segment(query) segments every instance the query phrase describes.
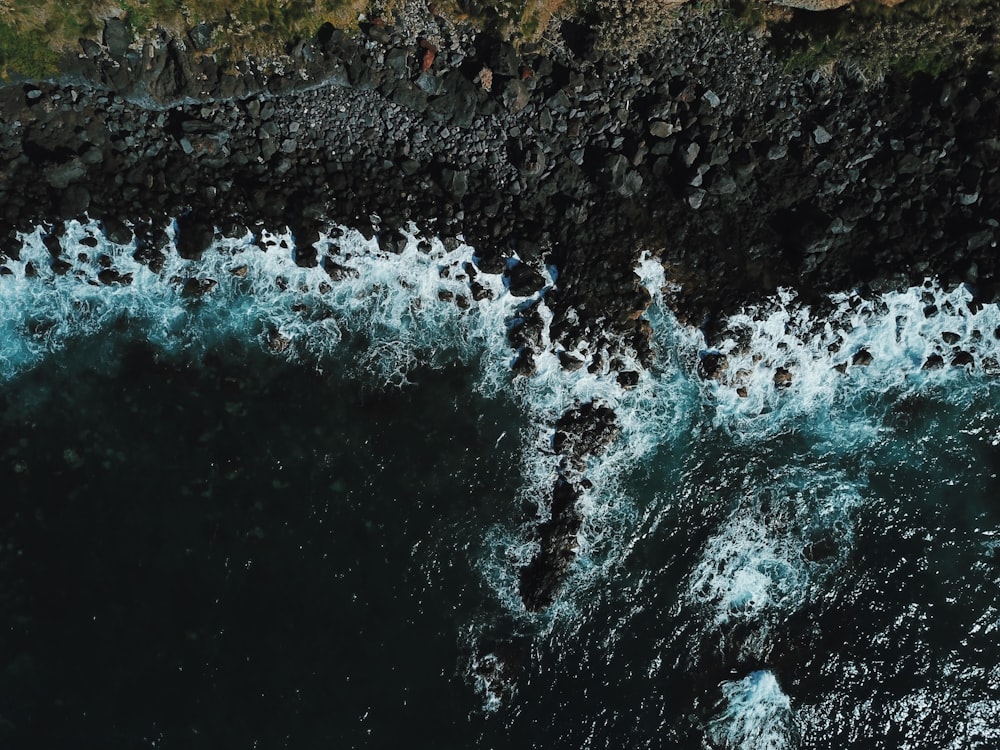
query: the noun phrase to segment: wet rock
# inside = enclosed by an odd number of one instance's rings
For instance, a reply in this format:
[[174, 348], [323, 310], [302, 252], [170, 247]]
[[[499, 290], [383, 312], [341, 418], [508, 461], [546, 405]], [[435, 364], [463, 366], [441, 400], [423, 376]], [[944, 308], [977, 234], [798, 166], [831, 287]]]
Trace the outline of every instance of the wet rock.
[[274, 353], [279, 354], [287, 353], [292, 347], [292, 340], [277, 331], [272, 331], [268, 334], [267, 341], [268, 348]]
[[196, 278], [192, 277], [187, 279], [184, 283], [182, 290], [183, 297], [200, 297], [212, 291], [217, 284], [217, 280], [206, 278]]
[[533, 295], [543, 288], [545, 284], [545, 280], [541, 273], [527, 263], [519, 262], [514, 262], [507, 269], [505, 274], [507, 278], [510, 292], [514, 297], [528, 297]]
[[588, 402], [569, 409], [558, 419], [553, 439], [553, 448], [557, 454], [579, 460], [603, 451], [610, 443], [618, 437], [620, 431], [614, 411], [608, 406], [595, 402]]
[[574, 372], [579, 370], [584, 366], [585, 362], [583, 359], [566, 351], [560, 351], [558, 356], [561, 368], [569, 372]]
[[942, 355], [936, 354], [931, 354], [923, 364], [921, 369], [926, 370], [936, 369], [942, 367], [944, 363]]
[[728, 359], [725, 355], [718, 352], [705, 352], [699, 357], [698, 370], [699, 376], [703, 379], [720, 379], [725, 372], [728, 366]]
[[639, 372], [634, 370], [629, 370], [625, 371], [619, 372], [616, 379], [620, 387], [627, 390], [634, 388], [638, 385], [640, 378]]
[[578, 506], [579, 494], [576, 488], [564, 478], [559, 478], [552, 493], [550, 519], [539, 525], [538, 530], [540, 549], [530, 563], [521, 570], [519, 577], [519, 589], [522, 602], [528, 611], [538, 612], [552, 605], [563, 587], [575, 561], [578, 547], [577, 536], [582, 526], [582, 518]]
[[851, 362], [853, 366], [869, 366], [873, 360], [873, 357], [867, 349], [861, 347], [853, 356]]
[[975, 363], [975, 358], [970, 352], [964, 351], [958, 351], [953, 356], [951, 360], [951, 365], [954, 367], [967, 367], [971, 368]]
[[120, 245], [127, 245], [133, 240], [133, 232], [122, 219], [113, 217], [107, 217], [102, 220], [102, 226], [103, 234], [109, 242]]
[[[59, 258], [55, 258], [51, 264], [51, 268], [55, 274], [61, 276], [66, 274], [72, 267], [71, 263]], [[4, 267], [4, 270], [10, 270]], [[0, 273], [2, 273], [1, 269]]]
[[210, 248], [215, 238], [214, 226], [207, 220], [196, 214], [190, 213], [176, 219], [177, 231], [175, 240], [178, 253], [183, 259], [200, 260], [206, 250]]
[[512, 370], [515, 376], [530, 377], [536, 374], [537, 370], [534, 359], [533, 352], [525, 346], [516, 356], [512, 366]]
[[491, 290], [481, 284], [480, 282], [474, 280], [470, 282], [470, 292], [475, 302], [491, 299], [493, 298], [493, 294]]
[[98, 279], [102, 285], [127, 285], [131, 284], [133, 279], [132, 274], [122, 274], [114, 269], [106, 268], [98, 273]]
[[774, 387], [781, 389], [790, 387], [792, 385], [793, 379], [792, 373], [787, 369], [783, 367], [779, 367], [775, 371], [773, 378]]

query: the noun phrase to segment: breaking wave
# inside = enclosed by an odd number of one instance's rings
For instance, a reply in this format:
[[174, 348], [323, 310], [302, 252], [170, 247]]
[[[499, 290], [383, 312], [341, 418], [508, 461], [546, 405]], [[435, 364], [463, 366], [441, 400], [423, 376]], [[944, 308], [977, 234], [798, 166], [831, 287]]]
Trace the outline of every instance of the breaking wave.
[[[1000, 307], [978, 305], [965, 287], [947, 290], [931, 284], [873, 297], [835, 295], [820, 315], [786, 293], [729, 317], [718, 341], [708, 348], [699, 331], [678, 325], [658, 293], [665, 281], [658, 262], [646, 258], [636, 271], [653, 296], [654, 368], [623, 363], [640, 373], [636, 386], [624, 389], [611, 369], [584, 354], [584, 368], [568, 373], [547, 330], [552, 315], [540, 293], [529, 299], [512, 296], [500, 276], [476, 271], [474, 249], [462, 242], [423, 236], [411, 225], [399, 253], [344, 227], [331, 232], [316, 245], [324, 264], [300, 267], [291, 235], [263, 232], [219, 241], [198, 261], [183, 259], [169, 243], [158, 271], [135, 259], [135, 246], [110, 243], [94, 223], [70, 222], [59, 240], [59, 262], [53, 260], [42, 227], [23, 236], [20, 252], [0, 278], [0, 381], [6, 382], [54, 357], [73, 341], [121, 329], [164, 350], [206, 353], [231, 338], [255, 343], [275, 356], [340, 368], [383, 385], [404, 386], [415, 369], [462, 361], [478, 367], [478, 389], [487, 395], [509, 391], [530, 424], [520, 441], [521, 504], [537, 508], [537, 517], [496, 524], [485, 530], [478, 568], [500, 614], [556, 651], [587, 635], [588, 600], [598, 593], [635, 614], [663, 595], [672, 601], [659, 625], [685, 636], [656, 634], [653, 643], [688, 643], [687, 669], [724, 651], [746, 677], [722, 681], [723, 704], [699, 731], [712, 747], [776, 750], [804, 743], [825, 748], [824, 729], [849, 710], [852, 680], [860, 679], [856, 659], [811, 660], [793, 665], [822, 688], [799, 696], [800, 683], [778, 684], [773, 658], [787, 667], [788, 622], [803, 611], [820, 620], [834, 607], [861, 607], [883, 596], [881, 573], [856, 573], [867, 552], [858, 541], [881, 523], [904, 540], [911, 538], [886, 520], [900, 504], [918, 505], [914, 487], [889, 497], [905, 472], [921, 462], [931, 464], [934, 438], [966, 469], [1000, 445], [1000, 424], [990, 417], [1000, 365]], [[529, 616], [518, 596], [518, 571], [536, 552], [530, 529], [544, 516], [559, 462], [550, 440], [556, 419], [576, 403], [596, 400], [613, 408], [622, 432], [613, 444], [586, 464], [578, 558], [570, 585], [550, 612]], [[948, 690], [974, 747], [993, 742], [1000, 696], [968, 685], [997, 679], [984, 667], [951, 657]], [[975, 602], [998, 585], [992, 566], [962, 568], [973, 583], [954, 584], [972, 613], [962, 636], [979, 645], [996, 630], [996, 609]], [[862, 744], [873, 728], [865, 715], [891, 717], [894, 710], [927, 721], [935, 709], [932, 688], [917, 685], [894, 702], [872, 705], [846, 722], [842, 740]], [[531, 304], [543, 322], [535, 376], [513, 379], [507, 329]], [[476, 640], [493, 626], [485, 622], [468, 625], [473, 679], [488, 711], [499, 711], [512, 694], [488, 677], [507, 667], [497, 655], [477, 651]], [[644, 554], [682, 572], [655, 587], [656, 570], [633, 576], [624, 571]], [[921, 735], [960, 747], [961, 734], [927, 730], [908, 745], [921, 748]], [[627, 616], [591, 647], [626, 640]], [[656, 544], [677, 544], [676, 551], [649, 553]], [[984, 483], [997, 474], [986, 466], [975, 476]], [[996, 531], [985, 522], [976, 544]], [[932, 480], [945, 485], [949, 463]], [[936, 432], [920, 425], [929, 420], [945, 425]], [[927, 504], [947, 496], [926, 492]], [[551, 268], [545, 283], [559, 283]]]

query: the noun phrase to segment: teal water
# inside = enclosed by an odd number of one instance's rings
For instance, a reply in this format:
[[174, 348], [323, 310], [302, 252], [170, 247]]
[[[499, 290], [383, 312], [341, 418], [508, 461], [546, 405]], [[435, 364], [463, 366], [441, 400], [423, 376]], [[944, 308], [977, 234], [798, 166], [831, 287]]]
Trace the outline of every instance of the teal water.
[[[288, 237], [224, 242], [197, 266], [168, 253], [164, 272], [154, 275], [86, 225], [74, 225], [62, 240], [74, 264], [64, 276], [53, 272], [39, 234], [29, 236], [0, 285], [0, 482], [2, 502], [0, 735], [10, 747], [208, 747], [661, 748], [990, 748], [999, 744], [1000, 527], [997, 308], [970, 310], [967, 292], [926, 287], [868, 300], [844, 295], [821, 320], [786, 296], [733, 318], [717, 350], [729, 363], [717, 381], [699, 378], [700, 333], [680, 327], [657, 303], [650, 310], [658, 362], [633, 391], [620, 390], [612, 373], [564, 374], [547, 353], [535, 378], [511, 380], [504, 332], [520, 306], [497, 277], [479, 276], [495, 299], [459, 306], [474, 249], [413, 235], [405, 253], [391, 257], [351, 232], [332, 240], [346, 273], [297, 268]], [[569, 404], [594, 397], [613, 405], [623, 428], [620, 440], [589, 465], [580, 561], [564, 595], [549, 612], [529, 616], [517, 602], [517, 570], [533, 553], [529, 527], [557, 467], [549, 443], [552, 423]], [[133, 277], [129, 285], [101, 285], [95, 277], [108, 266]], [[654, 295], [665, 279], [649, 260], [639, 270]], [[191, 277], [216, 282], [206, 294], [184, 293]]]

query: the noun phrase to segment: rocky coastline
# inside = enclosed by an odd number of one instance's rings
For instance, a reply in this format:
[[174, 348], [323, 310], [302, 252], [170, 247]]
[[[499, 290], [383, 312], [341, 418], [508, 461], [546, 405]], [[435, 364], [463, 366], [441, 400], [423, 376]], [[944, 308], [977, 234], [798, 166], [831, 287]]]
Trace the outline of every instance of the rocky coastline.
[[[661, 46], [631, 62], [597, 48], [587, 26], [565, 21], [557, 39], [521, 46], [428, 13], [394, 27], [370, 23], [357, 38], [330, 27], [293, 46], [279, 65], [248, 62], [236, 76], [197, 53], [197, 41], [162, 38], [137, 47], [110, 21], [102, 45], [90, 41], [57, 82], [20, 82], [0, 87], [0, 276], [17, 252], [16, 233], [42, 224], [50, 230], [53, 269], [58, 272], [60, 222], [87, 216], [100, 220], [109, 239], [137, 242], [137, 257], [154, 268], [162, 257], [167, 221], [176, 219], [178, 252], [195, 259], [219, 236], [290, 228], [297, 263], [339, 272], [335, 251], [320, 256], [313, 242], [333, 223], [358, 228], [392, 251], [408, 221], [443, 237], [463, 236], [477, 251], [476, 267], [467, 268], [471, 299], [484, 292], [477, 273], [504, 274], [510, 292], [526, 301], [509, 334], [514, 373], [530, 378], [541, 346], [552, 347], [566, 370], [611, 371], [624, 389], [636, 383], [635, 367], [652, 365], [648, 322], [641, 316], [651, 299], [633, 270], [643, 254], [659, 259], [666, 271], [668, 302], [681, 320], [702, 327], [709, 347], [726, 314], [788, 286], [806, 302], [822, 306], [824, 293], [853, 289], [862, 294], [938, 279], [943, 285], [969, 284], [977, 304], [996, 300], [1000, 241], [1000, 84], [989, 65], [957, 63], [942, 75], [891, 76], [872, 84], [835, 70], [788, 72], [761, 38], [713, 13], [691, 13]], [[614, 412], [599, 404], [579, 404], [553, 424], [553, 449], [561, 456], [560, 473], [537, 529], [540, 551], [521, 575], [522, 598], [527, 610], [543, 610], [554, 601], [574, 562], [585, 457], [599, 453], [616, 435]], [[553, 316], [546, 329], [536, 307], [542, 298]], [[544, 268], [555, 267], [558, 283], [547, 285]], [[123, 284], [129, 280], [108, 275], [100, 283]]]

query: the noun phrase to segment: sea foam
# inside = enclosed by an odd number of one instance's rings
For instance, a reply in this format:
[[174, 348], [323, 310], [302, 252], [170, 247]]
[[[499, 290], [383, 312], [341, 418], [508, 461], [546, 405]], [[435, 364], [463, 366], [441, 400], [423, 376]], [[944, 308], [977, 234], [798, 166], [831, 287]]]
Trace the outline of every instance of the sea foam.
[[[974, 303], [971, 292], [963, 285], [947, 291], [931, 281], [917, 287], [867, 298], [849, 294], [832, 295], [830, 311], [818, 317], [786, 290], [765, 304], [750, 307], [728, 318], [721, 341], [707, 353], [720, 353], [726, 360], [720, 376], [708, 386], [715, 408], [715, 424], [738, 440], [757, 440], [803, 425], [824, 439], [869, 441], [873, 402], [872, 395], [882, 393], [897, 395], [966, 380], [970, 374], [992, 376], [1000, 373], [1000, 307], [994, 304], [984, 306]], [[808, 418], [821, 412], [828, 417], [822, 421]]]
[[710, 724], [706, 733], [715, 746], [729, 750], [782, 750], [794, 746], [794, 718], [789, 698], [783, 693], [774, 675], [768, 671], [756, 671], [741, 680], [724, 682], [721, 686], [725, 706]]
[[[171, 242], [165, 249], [164, 266], [158, 273], [133, 258], [135, 246], [109, 243], [95, 223], [70, 222], [60, 240], [61, 258], [70, 264], [60, 273], [54, 271], [41, 228], [22, 236], [20, 259], [6, 264], [13, 274], [0, 278], [3, 305], [0, 309], [0, 377], [6, 379], [35, 365], [73, 339], [94, 335], [121, 320], [163, 350], [191, 348], [208, 349], [227, 337], [256, 340], [279, 355], [317, 360], [336, 349], [348, 335], [367, 339], [357, 366], [388, 383], [400, 384], [417, 364], [434, 366], [455, 358], [468, 359], [501, 349], [507, 304], [478, 305], [471, 301], [463, 265], [472, 258], [472, 248], [461, 243], [449, 250], [436, 238], [422, 239], [411, 226], [404, 250], [397, 254], [381, 251], [376, 240], [342, 227], [337, 238], [323, 237], [320, 250], [336, 247], [337, 280], [320, 267], [296, 266], [291, 235], [266, 233], [219, 241], [198, 261], [182, 259]], [[486, 362], [483, 383], [499, 388], [497, 371], [505, 363], [501, 360]], [[505, 296], [500, 277], [483, 275], [481, 283], [497, 298]], [[454, 300], [464, 295], [472, 309], [463, 313]]]

